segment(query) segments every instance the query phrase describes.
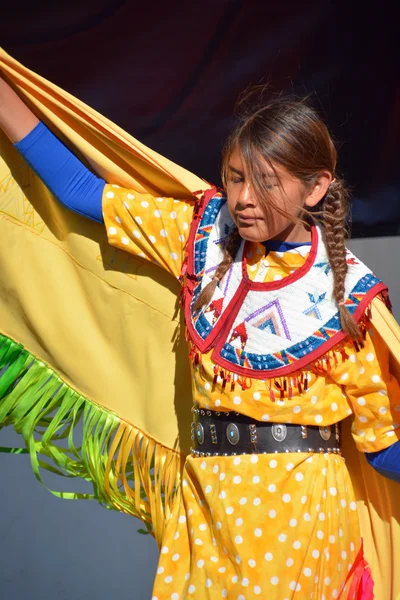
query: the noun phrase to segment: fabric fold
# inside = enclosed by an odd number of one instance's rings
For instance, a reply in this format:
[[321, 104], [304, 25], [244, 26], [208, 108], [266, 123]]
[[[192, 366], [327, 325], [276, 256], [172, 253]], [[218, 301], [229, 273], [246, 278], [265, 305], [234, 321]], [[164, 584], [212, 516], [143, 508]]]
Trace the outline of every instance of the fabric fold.
[[[93, 493], [83, 495], [52, 491], [63, 498], [94, 497], [104, 505], [140, 517], [160, 544], [165, 525], [179, 491], [181, 466], [190, 444], [191, 388], [186, 345], [177, 305], [179, 290], [178, 281], [155, 265], [110, 247], [104, 228], [62, 208], [17, 153], [5, 136], [0, 134], [0, 357], [0, 427], [11, 424], [22, 434], [36, 477], [41, 481], [43, 468], [70, 477], [80, 477], [93, 483]], [[47, 125], [106, 181], [144, 193], [186, 199], [195, 191], [209, 189], [208, 183], [146, 147], [86, 105], [26, 68], [0, 49], [0, 68], [9, 82]], [[345, 426], [344, 452], [358, 502], [366, 560], [370, 563], [377, 598], [400, 599], [400, 573], [395, 564], [400, 552], [400, 518], [399, 487], [376, 474], [356, 448]], [[400, 329], [382, 302], [373, 300], [371, 324], [391, 350], [391, 374], [400, 378]], [[74, 435], [83, 423], [83, 437], [79, 443]]]
[[[5, 336], [0, 335], [0, 426], [12, 425], [23, 438], [30, 457], [35, 477], [55, 496], [66, 499], [95, 499], [107, 508], [121, 511], [141, 519], [150, 533], [161, 543], [165, 524], [171, 512], [176, 493], [179, 489], [182, 458], [179, 452], [163, 447], [137, 428], [123, 420], [117, 415], [97, 405], [80, 394], [63, 381], [57, 373], [21, 346]], [[56, 491], [49, 488], [43, 479], [42, 472], [46, 470], [70, 478], [81, 478], [93, 484], [93, 493], [69, 492]], [[17, 448], [1, 448], [2, 451], [22, 451]]]

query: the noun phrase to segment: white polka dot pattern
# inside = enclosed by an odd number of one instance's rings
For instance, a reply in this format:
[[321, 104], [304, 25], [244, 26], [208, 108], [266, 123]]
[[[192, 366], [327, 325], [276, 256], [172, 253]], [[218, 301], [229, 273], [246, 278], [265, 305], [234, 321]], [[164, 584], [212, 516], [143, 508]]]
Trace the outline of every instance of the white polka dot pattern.
[[[340, 354], [336, 363], [326, 373], [322, 372], [318, 375], [308, 373], [309, 389], [296, 394], [289, 398], [285, 397], [272, 402], [266, 392], [266, 383], [253, 379], [250, 389], [236, 389], [232, 392], [227, 385], [223, 390], [220, 385], [213, 385], [214, 373], [210, 353], [202, 355], [203, 371], [193, 371], [194, 395], [195, 402], [201, 407], [214, 410], [239, 411], [257, 420], [267, 422], [292, 423], [323, 426], [337, 422], [352, 414], [354, 415], [353, 435], [358, 449], [364, 452], [374, 452], [395, 443], [400, 437], [400, 428], [397, 424], [400, 402], [396, 402], [396, 398], [400, 398], [400, 389], [396, 379], [385, 380], [379, 364], [385, 364], [387, 349], [378, 336], [372, 337], [367, 334], [363, 349], [353, 355], [349, 347], [347, 351], [349, 358], [343, 362]], [[364, 377], [360, 377], [361, 366], [364, 370]]]
[[[199, 590], [210, 589], [211, 598], [251, 599], [261, 597], [273, 600], [309, 598], [318, 591], [318, 597], [334, 598], [333, 592], [340, 589], [348, 570], [360, 547], [358, 521], [352, 489], [343, 459], [334, 455], [313, 455], [311, 461], [307, 455], [282, 454], [273, 458], [267, 455], [259, 455], [256, 462], [250, 454], [237, 457], [212, 457], [204, 459], [189, 458], [184, 468], [184, 478], [188, 483], [182, 490], [182, 498], [176, 514], [166, 532], [153, 592], [159, 600], [169, 600], [173, 587], [180, 598], [196, 598]], [[260, 486], [269, 490], [266, 494], [259, 495]], [[222, 480], [217, 475], [223, 471], [227, 476]], [[278, 488], [281, 493], [280, 499], [275, 495]], [[207, 492], [212, 487], [212, 496]], [[188, 506], [192, 512], [188, 517]], [[170, 582], [166, 587], [166, 577]]]
[[108, 234], [108, 240], [111, 245], [147, 259], [160, 265], [176, 277], [179, 276], [184, 255], [184, 250], [189, 232], [188, 222], [190, 221], [194, 203], [190, 200], [178, 202], [171, 198], [155, 198], [148, 194], [142, 194], [122, 188], [115, 188], [107, 184], [103, 196], [103, 214]]
[[[183, 484], [163, 541], [154, 589], [156, 599], [196, 598], [207, 589], [211, 597], [244, 600], [260, 597], [275, 600], [290, 600], [302, 597], [336, 598], [360, 544], [356, 506], [343, 460], [335, 455], [289, 455], [261, 455], [197, 459], [189, 458], [185, 466]], [[268, 383], [254, 379], [250, 388], [223, 386], [219, 376], [214, 383], [214, 367], [209, 353], [202, 356], [203, 369], [192, 372], [195, 402], [202, 408], [241, 412], [257, 420], [314, 425], [329, 425], [354, 413], [353, 437], [361, 451], [375, 451], [393, 444], [400, 436], [400, 429], [394, 416], [400, 412], [400, 402], [393, 403], [400, 395], [397, 382], [388, 380], [380, 366], [387, 364], [387, 350], [377, 335], [367, 335], [364, 346], [358, 353], [349, 343], [345, 348], [348, 358], [343, 361], [340, 352], [326, 371], [303, 373], [308, 381], [307, 389], [294, 389], [291, 399], [284, 393], [271, 402]], [[192, 212], [192, 204], [138, 194], [107, 186], [104, 197], [104, 216], [110, 244], [158, 263], [177, 277], [180, 270]], [[304, 264], [304, 255], [285, 253], [270, 253], [264, 281], [277, 281]], [[248, 259], [250, 279], [256, 278], [264, 251], [256, 247]]]

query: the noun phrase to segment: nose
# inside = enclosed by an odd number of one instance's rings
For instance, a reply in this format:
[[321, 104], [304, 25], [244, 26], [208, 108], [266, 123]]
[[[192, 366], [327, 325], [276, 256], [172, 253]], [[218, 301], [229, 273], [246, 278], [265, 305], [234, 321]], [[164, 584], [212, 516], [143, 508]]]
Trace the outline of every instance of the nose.
[[251, 185], [247, 182], [243, 182], [237, 200], [237, 205], [244, 208], [247, 207], [255, 207], [255, 199], [253, 190]]

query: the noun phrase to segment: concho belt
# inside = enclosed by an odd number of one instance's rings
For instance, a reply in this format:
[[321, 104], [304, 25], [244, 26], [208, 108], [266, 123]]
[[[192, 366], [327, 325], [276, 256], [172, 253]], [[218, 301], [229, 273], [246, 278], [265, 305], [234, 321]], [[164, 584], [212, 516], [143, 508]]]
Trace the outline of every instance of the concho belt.
[[331, 453], [340, 454], [340, 423], [327, 426], [318, 426], [264, 422], [257, 421], [236, 412], [218, 412], [192, 407], [193, 418], [191, 436], [193, 443], [191, 450], [192, 456], [226, 456], [242, 454], [259, 454], [299, 452], [312, 453]]

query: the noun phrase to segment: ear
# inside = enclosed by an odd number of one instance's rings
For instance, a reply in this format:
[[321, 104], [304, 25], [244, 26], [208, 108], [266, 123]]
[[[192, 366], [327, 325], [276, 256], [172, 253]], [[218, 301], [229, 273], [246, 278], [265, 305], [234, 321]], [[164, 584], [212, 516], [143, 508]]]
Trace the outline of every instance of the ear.
[[311, 207], [316, 206], [322, 199], [326, 194], [329, 186], [333, 179], [332, 174], [328, 171], [321, 171], [318, 175], [316, 180], [310, 188], [307, 196], [305, 200], [305, 205]]

